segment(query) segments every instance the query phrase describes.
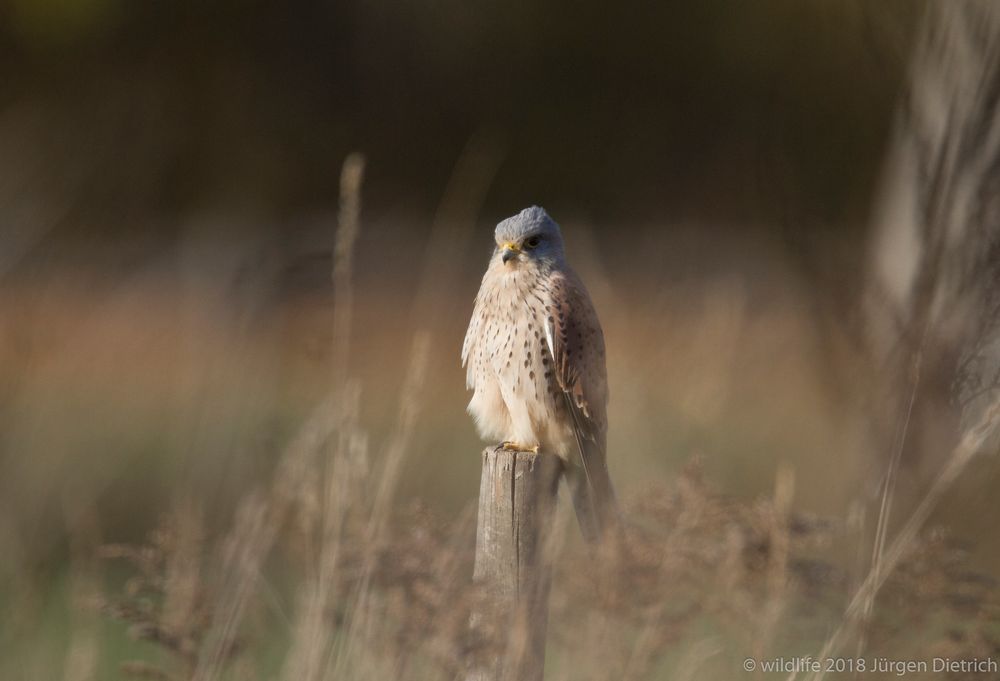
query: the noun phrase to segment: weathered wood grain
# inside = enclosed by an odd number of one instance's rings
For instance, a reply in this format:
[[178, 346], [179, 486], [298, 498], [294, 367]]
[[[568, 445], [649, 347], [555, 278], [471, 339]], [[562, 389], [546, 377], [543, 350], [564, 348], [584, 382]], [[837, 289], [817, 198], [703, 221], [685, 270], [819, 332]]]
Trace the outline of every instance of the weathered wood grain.
[[479, 660], [467, 677], [468, 681], [540, 681], [543, 677], [551, 568], [549, 537], [562, 467], [557, 456], [541, 453], [509, 452], [497, 447], [484, 450], [480, 491], [474, 578], [486, 598], [472, 616], [472, 629], [489, 643], [491, 653]]

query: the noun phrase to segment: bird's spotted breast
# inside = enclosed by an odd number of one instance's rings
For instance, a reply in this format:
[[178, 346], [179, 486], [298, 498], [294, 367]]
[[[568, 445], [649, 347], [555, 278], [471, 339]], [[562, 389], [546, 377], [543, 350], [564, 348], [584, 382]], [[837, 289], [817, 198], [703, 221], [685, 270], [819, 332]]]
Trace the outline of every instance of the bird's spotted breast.
[[552, 306], [540, 293], [544, 293], [539, 277], [531, 273], [517, 273], [485, 278], [481, 295], [483, 301], [481, 326], [485, 321], [485, 333], [481, 334], [474, 360], [477, 378], [485, 380], [492, 378], [498, 382], [509, 409], [511, 400], [522, 402], [528, 416], [535, 422], [541, 421], [557, 409], [556, 400], [558, 389], [551, 366], [551, 354], [546, 346], [542, 330], [545, 318]]

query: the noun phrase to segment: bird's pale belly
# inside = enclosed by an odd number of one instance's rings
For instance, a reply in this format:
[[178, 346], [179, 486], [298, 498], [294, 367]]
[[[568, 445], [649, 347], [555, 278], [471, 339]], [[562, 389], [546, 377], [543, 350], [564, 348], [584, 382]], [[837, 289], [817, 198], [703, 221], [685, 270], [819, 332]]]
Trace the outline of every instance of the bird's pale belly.
[[555, 379], [550, 353], [545, 342], [541, 315], [522, 304], [518, 315], [503, 315], [487, 327], [482, 360], [483, 374], [477, 382], [476, 391], [469, 406], [484, 436], [527, 446], [539, 445], [541, 449], [565, 456], [572, 441], [572, 430], [566, 416], [560, 388]]

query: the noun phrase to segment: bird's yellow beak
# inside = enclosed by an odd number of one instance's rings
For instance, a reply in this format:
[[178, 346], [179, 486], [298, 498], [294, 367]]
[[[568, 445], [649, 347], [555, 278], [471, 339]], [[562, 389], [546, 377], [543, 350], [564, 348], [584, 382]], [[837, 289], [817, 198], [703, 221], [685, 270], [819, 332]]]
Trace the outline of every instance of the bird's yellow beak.
[[502, 262], [505, 264], [511, 259], [517, 256], [521, 252], [519, 247], [514, 242], [508, 242], [502, 245]]

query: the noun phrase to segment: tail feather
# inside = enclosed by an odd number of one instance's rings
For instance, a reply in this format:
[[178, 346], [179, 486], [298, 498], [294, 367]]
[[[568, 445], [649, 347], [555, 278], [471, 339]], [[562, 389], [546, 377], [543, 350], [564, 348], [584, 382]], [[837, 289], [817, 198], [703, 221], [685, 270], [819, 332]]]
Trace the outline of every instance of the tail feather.
[[570, 468], [568, 480], [572, 493], [575, 512], [584, 538], [589, 543], [599, 543], [620, 530], [621, 522], [617, 500], [608, 469], [603, 432], [599, 435], [587, 433], [579, 410], [567, 393], [567, 406], [572, 417], [581, 464], [578, 469], [574, 466]]
[[[573, 472], [569, 479], [573, 497], [574, 506], [581, 532], [588, 543], [598, 543], [618, 532], [621, 522], [616, 497], [603, 454], [585, 451], [582, 456], [583, 465]], [[588, 449], [596, 449], [596, 444], [588, 442]]]

